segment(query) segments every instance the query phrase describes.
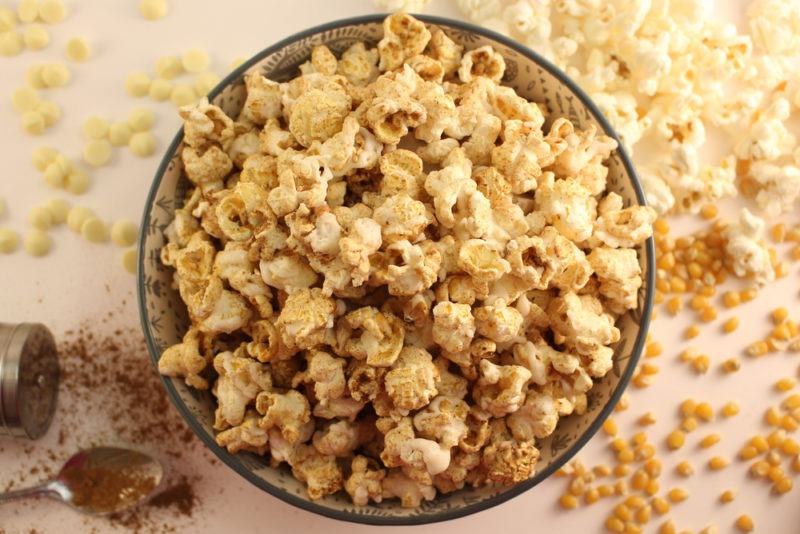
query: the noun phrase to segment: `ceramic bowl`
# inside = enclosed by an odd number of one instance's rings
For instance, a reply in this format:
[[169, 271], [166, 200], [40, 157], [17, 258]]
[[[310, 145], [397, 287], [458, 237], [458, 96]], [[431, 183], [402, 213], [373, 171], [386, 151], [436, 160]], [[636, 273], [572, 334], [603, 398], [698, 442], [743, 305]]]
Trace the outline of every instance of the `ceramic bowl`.
[[[442, 496], [413, 509], [402, 508], [397, 500], [361, 507], [354, 506], [344, 492], [315, 501], [308, 499], [304, 485], [295, 480], [287, 468], [271, 468], [267, 459], [249, 453], [232, 454], [215, 444], [212, 426], [215, 401], [211, 394], [190, 388], [182, 380], [164, 378], [164, 384], [173, 402], [196, 434], [222, 461], [246, 479], [268, 493], [302, 509], [345, 521], [374, 524], [419, 524], [453, 519], [493, 507], [532, 488], [549, 476], [578, 452], [596, 432], [613, 408], [628, 383], [644, 345], [652, 305], [654, 282], [654, 247], [651, 239], [639, 247], [638, 254], [645, 280], [639, 294], [638, 307], [620, 318], [621, 339], [615, 347], [613, 370], [593, 387], [588, 396], [588, 410], [582, 415], [563, 418], [552, 436], [538, 442], [541, 454], [536, 476], [515, 486], [466, 489]], [[159, 252], [165, 241], [164, 231], [184, 197], [189, 182], [182, 176], [179, 153], [182, 143], [182, 130], [169, 146], [156, 174], [146, 203], [139, 245], [138, 294], [142, 325], [154, 364], [164, 349], [180, 340], [188, 325], [185, 307], [178, 294], [171, 286], [172, 271], [159, 262]], [[581, 129], [593, 123], [608, 135], [617, 138], [608, 122], [583, 91], [563, 73], [529, 48], [496, 33], [467, 23], [429, 16], [419, 16], [426, 24], [439, 26], [453, 39], [468, 49], [490, 44], [505, 57], [506, 69], [503, 84], [513, 87], [521, 96], [546, 105], [549, 119], [565, 115]], [[257, 69], [272, 80], [283, 81], [296, 75], [300, 64], [307, 60], [314, 45], [325, 44], [337, 55], [358, 40], [374, 46], [382, 36], [382, 14], [335, 21], [303, 31], [263, 50], [226, 77], [209, 95], [210, 100], [234, 117], [240, 109], [245, 95], [243, 75]], [[612, 154], [609, 163], [608, 189], [621, 195], [627, 205], [644, 203], [643, 192], [629, 158], [621, 148]]]

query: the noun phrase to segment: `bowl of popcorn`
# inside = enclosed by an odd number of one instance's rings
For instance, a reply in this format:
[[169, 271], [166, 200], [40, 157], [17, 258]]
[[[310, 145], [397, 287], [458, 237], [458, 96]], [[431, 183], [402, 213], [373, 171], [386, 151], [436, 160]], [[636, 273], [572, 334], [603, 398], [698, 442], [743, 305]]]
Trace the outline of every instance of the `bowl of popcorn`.
[[185, 124], [165, 155], [150, 192], [140, 237], [139, 298], [143, 326], [153, 359], [173, 401], [198, 436], [224, 462], [257, 487], [300, 508], [342, 520], [375, 524], [418, 524], [455, 518], [492, 507], [525, 491], [551, 475], [588, 441], [612, 410], [633, 373], [644, 343], [653, 299], [654, 251], [651, 236], [655, 212], [646, 206], [634, 170], [606, 120], [578, 87], [533, 51], [490, 31], [447, 19], [399, 14], [348, 19], [309, 29], [264, 50], [229, 75], [203, 102], [179, 110]]

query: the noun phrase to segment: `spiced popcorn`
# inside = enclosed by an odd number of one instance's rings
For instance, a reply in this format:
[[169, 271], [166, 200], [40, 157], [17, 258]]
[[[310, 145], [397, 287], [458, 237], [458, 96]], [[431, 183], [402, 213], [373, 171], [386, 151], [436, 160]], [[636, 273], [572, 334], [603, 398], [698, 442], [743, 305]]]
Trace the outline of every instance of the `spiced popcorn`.
[[[429, 27], [404, 12], [386, 18], [383, 38], [374, 49], [357, 42], [338, 57], [324, 45], [315, 48], [294, 79], [277, 83], [254, 71], [245, 76], [246, 98], [239, 116], [231, 117], [207, 101], [181, 109], [185, 134], [180, 160], [191, 188], [168, 230], [161, 260], [174, 269], [174, 283], [186, 305], [192, 325], [181, 342], [163, 351], [158, 370], [216, 396], [216, 441], [231, 452], [247, 451], [268, 457], [273, 465], [286, 463], [314, 500], [343, 489], [359, 507], [395, 497], [409, 508], [467, 485], [514, 484], [535, 475], [539, 442], [554, 433], [560, 418], [587, 410], [587, 391], [611, 369], [617, 318], [635, 308], [643, 279], [636, 247], [651, 236], [655, 212], [648, 207], [624, 204], [620, 196], [606, 191], [607, 160], [618, 144], [592, 127], [580, 130], [564, 117], [547, 123], [541, 107], [499, 84], [507, 67], [503, 56], [488, 46], [466, 51], [439, 28]], [[731, 229], [727, 246], [741, 252], [741, 269], [759, 274], [757, 233]]]

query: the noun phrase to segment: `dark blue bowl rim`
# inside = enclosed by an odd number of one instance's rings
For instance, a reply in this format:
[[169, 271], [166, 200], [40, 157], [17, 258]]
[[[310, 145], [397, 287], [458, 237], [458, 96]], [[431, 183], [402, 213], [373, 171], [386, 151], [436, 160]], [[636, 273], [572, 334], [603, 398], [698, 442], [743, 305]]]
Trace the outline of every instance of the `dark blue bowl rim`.
[[[655, 281], [655, 242], [650, 238], [646, 243], [647, 276], [645, 302], [639, 330], [626, 371], [620, 379], [611, 397], [598, 416], [569, 449], [563, 452], [557, 460], [531, 478], [502, 493], [473, 504], [436, 513], [397, 517], [360, 514], [331, 509], [278, 488], [256, 476], [235, 456], [217, 445], [212, 436], [208, 435], [183, 402], [170, 379], [160, 376], [171, 400], [193, 431], [218, 458], [252, 484], [287, 503], [308, 511], [337, 520], [374, 525], [419, 525], [455, 519], [492, 508], [525, 492], [547, 478], [577, 454], [595, 434], [611, 413], [629, 383], [644, 347], [652, 312]], [[430, 24], [458, 29], [481, 35], [503, 44], [534, 61], [568, 87], [583, 103], [608, 135], [618, 141], [620, 158], [630, 178], [640, 204], [645, 205], [646, 201], [640, 181], [632, 163], [612, 126], [585, 92], [562, 71], [536, 52], [518, 42], [491, 30], [473, 24], [438, 16], [414, 14], [416, 18]], [[141, 323], [150, 355], [156, 370], [160, 353], [150, 330], [150, 322], [145, 302], [144, 279], [144, 246], [146, 233], [150, 223], [150, 212], [161, 179], [183, 136], [182, 127], [169, 146], [157, 170], [145, 204], [138, 244], [137, 295]], [[261, 51], [227, 75], [208, 95], [210, 100], [257, 62], [294, 42], [319, 33], [346, 26], [380, 22], [389, 14], [373, 14], [342, 19], [316, 26], [294, 34]]]

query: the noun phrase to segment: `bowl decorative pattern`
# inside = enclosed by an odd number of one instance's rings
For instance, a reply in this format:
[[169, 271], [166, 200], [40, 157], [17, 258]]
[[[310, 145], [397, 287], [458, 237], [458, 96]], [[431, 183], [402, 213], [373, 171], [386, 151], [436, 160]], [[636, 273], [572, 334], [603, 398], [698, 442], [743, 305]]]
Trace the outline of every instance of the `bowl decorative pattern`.
[[[536, 475], [531, 479], [511, 487], [466, 488], [437, 498], [414, 509], [403, 509], [396, 500], [358, 508], [342, 493], [315, 501], [308, 500], [304, 484], [294, 479], [287, 467], [271, 468], [267, 458], [248, 453], [230, 454], [214, 442], [213, 415], [215, 402], [211, 393], [190, 388], [180, 379], [162, 378], [172, 400], [194, 431], [219, 458], [251, 482], [278, 498], [307, 510], [343, 520], [376, 524], [417, 524], [455, 518], [494, 506], [532, 487], [555, 471], [579, 450], [597, 430], [612, 409], [630, 378], [643, 346], [652, 306], [654, 251], [652, 238], [638, 248], [645, 283], [639, 293], [638, 307], [620, 318], [617, 324], [622, 337], [615, 348], [613, 369], [588, 394], [588, 408], [585, 414], [563, 418], [552, 436], [537, 443], [541, 453]], [[159, 253], [165, 242], [164, 230], [172, 219], [175, 208], [180, 206], [190, 183], [181, 175], [182, 130], [170, 146], [158, 170], [146, 204], [139, 246], [138, 286], [140, 310], [143, 328], [154, 364], [164, 349], [179, 341], [188, 327], [185, 306], [172, 285], [172, 270], [160, 264]], [[506, 67], [503, 82], [528, 99], [545, 104], [550, 118], [564, 116], [581, 128], [594, 124], [608, 135], [616, 137], [608, 123], [584, 93], [561, 72], [527, 48], [493, 32], [464, 23], [428, 16], [417, 16], [426, 23], [440, 26], [453, 40], [469, 49], [489, 44], [504, 56]], [[298, 65], [307, 60], [314, 45], [325, 44], [337, 55], [359, 40], [374, 46], [382, 35], [382, 14], [339, 21], [311, 29], [291, 37], [265, 50], [230, 74], [208, 97], [233, 117], [241, 109], [245, 95], [243, 74], [257, 69], [272, 80], [283, 81], [296, 75]], [[645, 202], [629, 159], [618, 148], [609, 160], [608, 189], [622, 195], [626, 206]]]

